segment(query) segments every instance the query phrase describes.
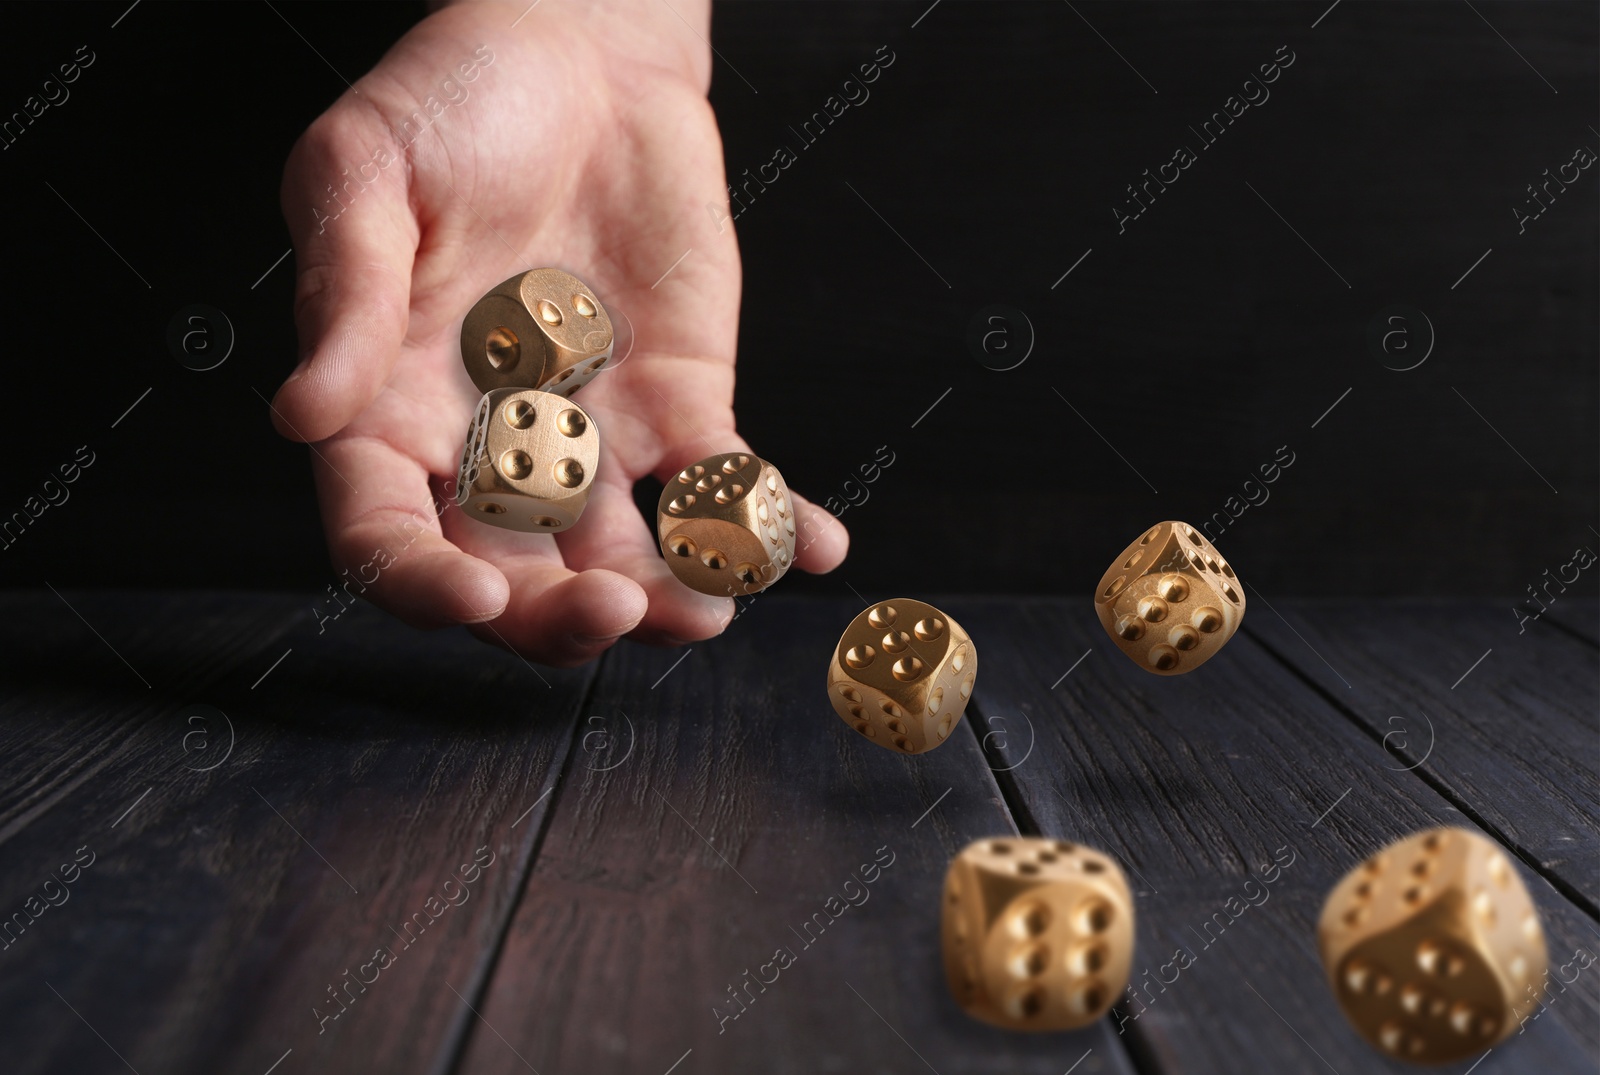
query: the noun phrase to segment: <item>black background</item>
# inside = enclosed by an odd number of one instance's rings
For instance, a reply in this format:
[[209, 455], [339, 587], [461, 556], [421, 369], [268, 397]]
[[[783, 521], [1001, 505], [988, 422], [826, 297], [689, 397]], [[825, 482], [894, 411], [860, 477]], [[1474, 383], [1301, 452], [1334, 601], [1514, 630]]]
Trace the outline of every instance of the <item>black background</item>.
[[[850, 559], [833, 578], [785, 580], [785, 590], [1087, 592], [1119, 549], [1155, 520], [1211, 518], [1286, 445], [1296, 461], [1217, 540], [1248, 582], [1264, 594], [1469, 593], [1515, 601], [1597, 536], [1596, 176], [1592, 167], [1519, 235], [1514, 208], [1580, 145], [1597, 152], [1597, 9], [1592, 3], [1342, 3], [1311, 28], [1327, 4], [914, 3], [723, 4], [714, 11], [714, 90], [730, 176], [761, 164], [885, 45], [894, 64], [738, 218], [745, 273], [738, 406], [742, 431], [804, 494], [846, 500], [846, 483], [887, 444], [895, 460], [842, 516], [855, 537]], [[0, 516], [10, 516], [85, 444], [96, 463], [0, 557], [0, 584], [320, 589], [329, 578], [304, 449], [274, 435], [264, 403], [293, 364], [292, 258], [266, 272], [290, 245], [276, 202], [281, 163], [299, 131], [346, 88], [330, 66], [354, 79], [424, 12], [409, 5], [151, 3], [110, 27], [127, 5], [9, 5], [0, 56], [0, 116], [12, 112], [84, 44], [96, 61], [0, 158], [5, 205], [7, 355]], [[231, 358], [209, 373], [182, 368], [164, 344], [169, 318], [196, 301], [225, 310], [238, 336]], [[1399, 302], [1424, 311], [1438, 336], [1428, 361], [1404, 373], [1385, 368], [1364, 343], [1369, 320]], [[979, 364], [966, 341], [975, 314], [995, 302], [1023, 311], [1038, 340], [1024, 365], [1001, 373]], [[1209, 150], [1191, 133], [1284, 45], [1295, 61]], [[1114, 208], [1181, 144], [1200, 158], [1120, 235]], [[1573, 589], [1593, 595], [1597, 571]]]

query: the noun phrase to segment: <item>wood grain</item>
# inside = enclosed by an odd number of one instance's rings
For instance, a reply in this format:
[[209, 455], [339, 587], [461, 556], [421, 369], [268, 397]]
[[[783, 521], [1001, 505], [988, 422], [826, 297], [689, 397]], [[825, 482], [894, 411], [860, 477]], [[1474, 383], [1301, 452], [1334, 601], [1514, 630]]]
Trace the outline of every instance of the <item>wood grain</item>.
[[[1247, 636], [1234, 637], [1226, 651], [1189, 676], [1157, 677], [1137, 668], [1117, 651], [1098, 624], [1088, 602], [1019, 601], [985, 606], [963, 622], [978, 640], [984, 668], [976, 694], [983, 717], [1018, 720], [1034, 731], [1031, 755], [1016, 738], [1003, 748], [1019, 807], [1043, 833], [1098, 845], [1120, 858], [1141, 886], [1138, 966], [1152, 973], [1144, 1004], [1126, 1004], [1127, 1028], [1166, 1072], [1304, 1071], [1408, 1071], [1374, 1052], [1349, 1029], [1324, 981], [1313, 933], [1325, 893], [1342, 874], [1388, 840], [1427, 824], [1473, 824], [1413, 772], [1396, 772], [1379, 746]], [[1598, 1054], [1592, 1016], [1600, 991], [1593, 975], [1584, 975], [1528, 1034], [1489, 1055], [1477, 1072], [1588, 1071]], [[1545, 919], [1553, 955], [1596, 944], [1592, 919], [1536, 876], [1529, 885]], [[1279, 848], [1295, 857], [1271, 885], [1262, 880]], [[1171, 963], [1180, 947], [1194, 960], [1187, 968]], [[1090, 654], [1063, 680], [1061, 675], [1084, 653]]]
[[1545, 623], [1531, 623], [1524, 632], [1508, 610], [1473, 601], [1391, 602], [1307, 602], [1282, 610], [1286, 619], [1266, 607], [1252, 609], [1249, 633], [1322, 689], [1324, 695], [1382, 747], [1387, 736], [1391, 767], [1411, 767], [1478, 824], [1493, 832], [1595, 917], [1600, 915], [1600, 782], [1596, 777], [1600, 651]]
[[1576, 599], [1551, 607], [1543, 618], [1551, 625], [1564, 630], [1593, 645], [1600, 646], [1600, 602], [1592, 599]]
[[[1081, 1032], [1032, 1036], [995, 1031], [964, 1016], [947, 994], [937, 938], [940, 887], [949, 857], [971, 839], [1015, 831], [974, 737], [963, 733], [929, 754], [907, 758], [865, 742], [831, 711], [825, 696], [826, 663], [856, 604], [762, 598], [718, 642], [696, 645], [672, 672], [676, 654], [623, 646], [604, 676], [592, 710], [616, 721], [626, 712], [640, 738], [630, 761], [606, 772], [575, 764], [558, 795], [551, 827], [481, 1008], [490, 1031], [477, 1027], [461, 1071], [479, 1073], [537, 1071], [648, 1072], [700, 1073], [936, 1070], [941, 1075], [1002, 1071], [1058, 1075], [1082, 1059], [1074, 1074], [1133, 1071], [1105, 1021]], [[859, 869], [881, 852], [894, 858], [871, 885], [861, 885]], [[802, 937], [797, 931], [816, 913], [825, 929]], [[794, 954], [787, 968], [769, 962], [781, 946]], [[730, 985], [746, 997], [743, 1012], [727, 998]], [[839, 898], [837, 921], [824, 909], [829, 896]], [[773, 980], [744, 987], [747, 973]]]
[[[97, 677], [89, 689], [63, 682], [43, 661], [9, 673], [57, 680], [49, 690], [24, 682], [25, 712], [9, 709], [5, 727], [18, 748], [6, 765], [47, 774], [32, 798], [44, 806], [9, 838], [1, 907], [13, 912], [80, 846], [93, 864], [0, 959], [0, 1038], [29, 1045], [8, 1057], [7, 1070], [28, 1073], [120, 1070], [115, 1053], [139, 1071], [260, 1073], [284, 1057], [280, 1071], [430, 1072], [448, 1067], [470, 1014], [450, 989], [474, 993], [522, 883], [556, 774], [594, 670], [555, 674], [486, 648], [459, 631], [419, 634], [368, 608], [353, 609], [319, 635], [296, 600], [294, 631], [283, 635], [284, 601], [232, 597], [222, 613], [214, 599], [183, 598], [151, 622], [132, 606], [85, 601], [81, 609], [112, 639], [146, 634], [124, 651], [153, 682], [192, 667], [177, 694]], [[226, 713], [236, 738], [227, 761], [203, 773], [182, 714], [197, 700]], [[25, 734], [58, 721], [114, 741], [88, 747], [107, 756], [97, 763], [63, 763], [60, 737]], [[442, 886], [482, 846], [496, 857], [472, 885]], [[71, 617], [64, 609], [8, 629], [54, 636]], [[264, 623], [271, 646], [258, 654], [233, 638]], [[327, 996], [348, 971], [370, 980], [350, 985], [344, 1011]], [[393, 930], [421, 911], [409, 948]], [[100, 712], [75, 716], [86, 690], [96, 693]], [[253, 690], [252, 686], [283, 647], [293, 653]], [[370, 963], [379, 945], [393, 950], [386, 967]]]
[[[55, 596], [5, 596], [0, 641], [9, 651], [0, 724], [1, 911], [17, 912], [78, 849], [94, 861], [0, 956], [0, 1023], [15, 1072], [141, 1071], [242, 1073], [368, 1070], [402, 1073], [844, 1071], [1175, 1073], [1393, 1070], [1347, 1028], [1324, 981], [1312, 934], [1325, 892], [1349, 866], [1392, 837], [1428, 824], [1491, 824], [1491, 834], [1567, 888], [1584, 884], [1595, 830], [1578, 824], [1564, 857], [1544, 846], [1568, 804], [1542, 790], [1538, 750], [1564, 750], [1572, 804], [1594, 794], [1592, 646], [1550, 625], [1494, 652], [1433, 713], [1450, 731], [1423, 766], [1384, 748], [1371, 714], [1450, 689], [1437, 668], [1499, 623], [1459, 605], [1280, 605], [1304, 643], [1263, 603], [1224, 653], [1189, 677], [1150, 677], [1115, 652], [1084, 601], [955, 598], [940, 602], [979, 642], [976, 700], [949, 744], [906, 758], [862, 742], [825, 704], [822, 675], [834, 640], [860, 603], [761, 597], [723, 638], [676, 652], [621, 645], [599, 669], [557, 674], [481, 646], [459, 631], [419, 634], [362, 608], [317, 631], [297, 601], [239, 596], [68, 596], [74, 605], [153, 686], [145, 685]], [[1122, 861], [1138, 899], [1137, 999], [1081, 1033], [1034, 1036], [995, 1031], [962, 1015], [943, 987], [937, 932], [939, 884], [950, 856], [972, 838], [1022, 830], [1090, 843]], [[1473, 1073], [1592, 1070], [1600, 975], [1586, 970]], [[1600, 944], [1594, 918], [1540, 875], [1526, 871], [1558, 968]], [[187, 742], [196, 703], [227, 714], [235, 740], [225, 759]], [[480, 846], [496, 854], [459, 907], [427, 902]], [[335, 1020], [327, 990], [366, 963], [367, 982]], [[1376, 708], [1338, 697], [1320, 653]], [[428, 928], [406, 945], [393, 930], [419, 910]]]
[[[252, 660], [264, 671], [276, 655], [265, 656], [275, 640], [305, 618], [305, 602], [290, 597], [263, 598], [243, 604], [233, 595], [87, 595], [45, 592], [0, 595], [6, 651], [0, 700], [0, 845], [87, 782], [115, 774], [132, 735], [165, 722], [175, 744], [174, 759], [184, 757], [184, 734], [199, 729], [174, 711], [185, 702], [206, 696], [230, 675], [243, 675]], [[198, 767], [203, 737], [189, 740]], [[184, 639], [184, 647], [172, 646], [171, 637]]]

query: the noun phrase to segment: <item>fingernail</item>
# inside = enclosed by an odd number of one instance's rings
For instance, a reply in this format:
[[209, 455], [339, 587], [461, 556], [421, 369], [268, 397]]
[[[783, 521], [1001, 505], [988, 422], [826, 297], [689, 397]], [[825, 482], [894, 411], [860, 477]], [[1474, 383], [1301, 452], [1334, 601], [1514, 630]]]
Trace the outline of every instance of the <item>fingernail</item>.
[[498, 618], [505, 611], [502, 609], [494, 612], [471, 612], [456, 618], [455, 622], [464, 625], [470, 625], [489, 622]]
[[613, 644], [623, 636], [619, 634], [610, 636], [598, 637], [574, 633], [570, 637], [578, 646], [589, 647]]
[[491, 609], [480, 609], [468, 608], [462, 613], [455, 617], [455, 622], [464, 625], [469, 625], [490, 622], [500, 617], [505, 611], [506, 605], [502, 604]]

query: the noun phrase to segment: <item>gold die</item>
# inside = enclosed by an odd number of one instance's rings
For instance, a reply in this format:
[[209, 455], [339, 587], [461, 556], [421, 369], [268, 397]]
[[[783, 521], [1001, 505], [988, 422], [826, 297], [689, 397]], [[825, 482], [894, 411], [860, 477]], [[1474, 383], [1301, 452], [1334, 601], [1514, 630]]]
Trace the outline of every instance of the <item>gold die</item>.
[[668, 565], [681, 583], [699, 592], [715, 596], [749, 595], [763, 590], [781, 578], [792, 564], [795, 550], [795, 513], [792, 499], [779, 471], [772, 464], [744, 452], [713, 454], [688, 467], [667, 482], [658, 504], [658, 539]]
[[1219, 651], [1237, 630], [1245, 610], [1243, 587], [1229, 564], [1200, 532], [1182, 522], [1168, 521], [1154, 526], [1120, 554], [1100, 581], [1095, 602], [1099, 618], [1119, 648], [1142, 667], [1157, 674], [1174, 675], [1193, 670]]
[[1344, 877], [1329, 894], [1318, 925], [1318, 943], [1330, 983], [1345, 1014], [1362, 1035], [1387, 1054], [1422, 1063], [1444, 1063], [1481, 1054], [1510, 1034], [1541, 996], [1548, 962], [1541, 923], [1528, 893], [1499, 846], [1478, 834], [1461, 828], [1440, 828], [1414, 834], [1389, 845]]
[[567, 397], [599, 373], [612, 355], [613, 329], [609, 316], [590, 288], [577, 278], [556, 268], [539, 268], [509, 278], [484, 295], [467, 314], [461, 330], [461, 354], [469, 376], [480, 391], [488, 392], [507, 387], [538, 389]]
[[1126, 987], [1134, 946], [1133, 900], [1123, 872], [1112, 860], [1088, 848], [1045, 838], [1004, 837], [977, 841], [965, 847], [951, 863], [944, 885], [942, 943], [947, 980], [954, 999], [972, 1016], [1007, 1029], [1055, 1031], [1085, 1027], [1101, 1017]]
[[828, 697], [837, 713], [856, 731], [878, 745], [909, 754], [922, 753], [944, 743], [959, 720], [974, 688], [977, 662], [975, 645], [958, 623], [930, 604], [900, 597], [874, 606], [855, 617], [842, 635], [829, 666], [827, 681]]
[[470, 426], [457, 479], [457, 502], [470, 517], [493, 525], [524, 532], [555, 533], [575, 525], [586, 505], [599, 454], [599, 433], [593, 419], [577, 403], [549, 393], [526, 389], [501, 389], [484, 394]]

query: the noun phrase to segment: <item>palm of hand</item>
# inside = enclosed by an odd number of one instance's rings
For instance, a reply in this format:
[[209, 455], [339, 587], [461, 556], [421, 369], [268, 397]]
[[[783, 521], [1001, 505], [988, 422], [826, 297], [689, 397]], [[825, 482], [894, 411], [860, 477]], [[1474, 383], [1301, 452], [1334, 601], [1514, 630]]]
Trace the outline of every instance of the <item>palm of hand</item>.
[[[653, 527], [634, 508], [630, 487], [643, 474], [667, 475], [711, 452], [747, 448], [734, 431], [732, 396], [740, 269], [734, 236], [718, 230], [704, 206], [722, 200], [722, 153], [712, 113], [691, 77], [608, 52], [587, 29], [554, 19], [521, 38], [505, 34], [502, 7], [469, 5], [440, 12], [415, 30], [301, 139], [285, 173], [284, 201], [299, 253], [301, 342], [314, 350], [311, 365], [290, 379], [274, 404], [282, 428], [302, 439], [320, 439], [314, 470], [335, 563], [367, 562], [379, 545], [393, 549], [397, 521], [421, 515], [428, 527], [374, 583], [370, 597], [413, 623], [476, 622], [482, 637], [555, 664], [585, 660], [624, 633], [657, 642], [714, 635], [732, 618], [731, 601], [691, 592], [676, 581], [657, 554]], [[497, 530], [447, 509], [434, 524], [430, 504], [454, 474], [476, 392], [461, 366], [457, 333], [463, 312], [495, 283], [536, 264], [575, 270], [606, 303], [620, 336], [615, 364], [580, 393], [602, 432], [601, 461], [580, 526], [553, 539]], [[472, 82], [445, 90], [455, 100], [339, 217], [312, 228], [305, 205], [352, 161], [366, 161], [426, 100], [485, 39], [495, 46]], [[844, 531], [833, 522], [798, 557], [801, 567], [827, 570], [843, 558]], [[796, 497], [802, 520], [815, 510]]]

